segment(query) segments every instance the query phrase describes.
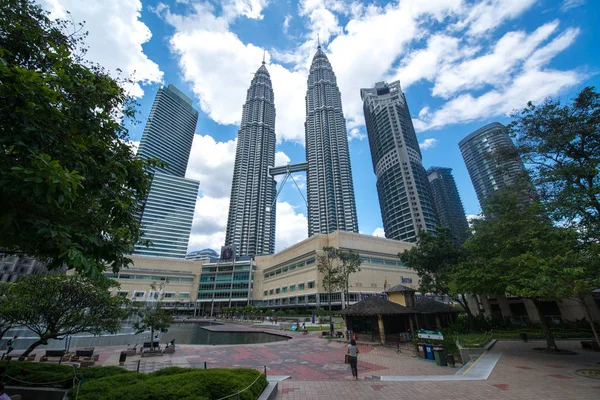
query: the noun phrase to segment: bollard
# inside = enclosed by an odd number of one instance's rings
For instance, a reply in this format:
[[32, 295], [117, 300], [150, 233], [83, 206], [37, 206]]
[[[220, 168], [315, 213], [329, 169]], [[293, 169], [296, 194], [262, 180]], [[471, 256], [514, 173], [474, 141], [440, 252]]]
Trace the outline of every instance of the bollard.
[[139, 360], [138, 359], [136, 372], [139, 372], [141, 360]]
[[266, 379], [267, 377], [267, 369], [265, 364], [264, 369], [264, 373]]
[[204, 369], [207, 369], [207, 363], [205, 360], [204, 365]]

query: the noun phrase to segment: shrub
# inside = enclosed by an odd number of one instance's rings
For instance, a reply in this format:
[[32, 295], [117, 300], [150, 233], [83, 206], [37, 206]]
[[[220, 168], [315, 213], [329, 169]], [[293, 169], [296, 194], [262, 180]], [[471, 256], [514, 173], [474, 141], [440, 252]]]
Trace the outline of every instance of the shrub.
[[[48, 387], [63, 388], [67, 389], [73, 387], [73, 368], [71, 365], [43, 363], [38, 363], [14, 361], [10, 361], [8, 368], [5, 384], [12, 385], [38, 387]], [[79, 369], [77, 372], [79, 379], [83, 374], [86, 381], [122, 374], [128, 374], [131, 372], [119, 367], [92, 367], [94, 368]], [[0, 371], [3, 375], [7, 362], [5, 360], [0, 363]]]
[[172, 399], [189, 400], [195, 399], [204, 400], [216, 399], [230, 395], [246, 388], [258, 378], [257, 382], [246, 391], [240, 394], [240, 399], [247, 400], [257, 399], [267, 385], [266, 377], [257, 371], [250, 369], [219, 369], [195, 370], [184, 368], [172, 367], [150, 374], [133, 373], [113, 376], [83, 383], [79, 395], [79, 400], [118, 400], [122, 399], [135, 400], [168, 400]]

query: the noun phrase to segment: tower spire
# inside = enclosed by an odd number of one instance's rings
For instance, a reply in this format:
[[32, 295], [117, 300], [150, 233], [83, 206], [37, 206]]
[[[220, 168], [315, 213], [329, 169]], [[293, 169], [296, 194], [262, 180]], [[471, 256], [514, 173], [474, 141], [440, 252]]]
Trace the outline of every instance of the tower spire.
[[317, 34], [318, 46], [318, 47], [316, 48], [321, 49], [320, 42], [319, 34]]
[[263, 49], [263, 56], [262, 65], [265, 65], [265, 55], [266, 51], [267, 50]]

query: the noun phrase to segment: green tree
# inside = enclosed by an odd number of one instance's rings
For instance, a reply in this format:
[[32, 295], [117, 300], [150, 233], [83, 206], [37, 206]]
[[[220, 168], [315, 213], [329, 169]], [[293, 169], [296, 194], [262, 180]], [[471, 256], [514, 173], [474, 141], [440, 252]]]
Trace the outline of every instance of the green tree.
[[335, 259], [339, 262], [339, 277], [340, 285], [344, 291], [344, 298], [346, 306], [350, 305], [349, 304], [349, 281], [350, 275], [360, 271], [361, 262], [360, 257], [358, 254], [351, 251], [346, 251], [339, 249], [332, 248], [335, 255]]
[[335, 262], [337, 256], [336, 255], [335, 248], [329, 247], [324, 247], [323, 250], [324, 254], [318, 255], [317, 258], [317, 268], [319, 273], [322, 274], [322, 283], [328, 294], [329, 318], [330, 330], [330, 334], [333, 335], [333, 324], [332, 317], [333, 317], [331, 300], [333, 292], [339, 289], [342, 289], [341, 269], [337, 262]]
[[484, 218], [473, 221], [473, 236], [465, 242], [465, 247], [469, 250], [471, 259], [469, 273], [463, 274], [464, 284], [475, 287], [481, 294], [519, 296], [532, 301], [537, 309], [549, 350], [557, 348], [547, 320], [543, 317], [542, 302], [550, 300], [556, 300], [571, 296], [565, 288], [565, 282], [557, 277], [571, 274], [581, 276], [574, 265], [569, 260], [570, 253], [578, 247], [577, 233], [572, 229], [554, 226], [540, 203], [536, 201], [524, 202], [515, 188], [507, 188], [488, 199], [484, 205]]
[[546, 207], [554, 221], [573, 224], [579, 231], [595, 241], [600, 235], [600, 94], [592, 87], [586, 87], [568, 104], [563, 104], [558, 100], [549, 99], [537, 106], [529, 102], [526, 108], [512, 115], [513, 121], [508, 127], [508, 131], [515, 142], [518, 153], [528, 167], [528, 172], [542, 202]]
[[22, 252], [49, 262], [50, 269], [64, 265], [91, 277], [102, 278], [107, 264], [115, 271], [130, 264], [131, 260], [126, 256], [141, 239], [140, 224], [135, 215], [140, 201], [145, 198], [150, 186], [149, 165], [157, 165], [157, 160], [145, 161], [136, 159], [127, 141], [128, 133], [123, 121], [134, 118], [134, 101], [124, 91], [121, 85], [102, 68], [83, 61], [85, 33], [80, 33], [82, 28], [65, 21], [51, 21], [43, 10], [31, 0], [6, 0], [0, 8], [0, 144], [0, 247], [9, 252]]
[[461, 246], [457, 245], [454, 237], [448, 227], [437, 227], [435, 233], [420, 231], [416, 246], [397, 254], [405, 266], [416, 271], [420, 280], [420, 285], [419, 289], [422, 294], [431, 293], [451, 296], [462, 306], [470, 319], [473, 317], [466, 301], [466, 294], [471, 292], [455, 278], [461, 271], [466, 260], [466, 252]]
[[164, 295], [162, 293], [165, 286], [164, 282], [158, 285], [153, 282], [150, 286], [153, 292], [153, 298], [141, 305], [134, 305], [133, 313], [137, 315], [139, 319], [133, 325], [134, 330], [135, 328], [137, 334], [150, 330], [150, 340], [153, 340], [155, 331], [166, 329], [174, 322], [174, 317], [172, 312], [164, 309], [162, 303]]
[[10, 304], [8, 301], [7, 293], [7, 289], [10, 284], [8, 283], [0, 283], [0, 338], [4, 337], [4, 336], [9, 330], [15, 326], [14, 320], [15, 316], [11, 314], [10, 309]]
[[114, 333], [118, 332], [121, 326], [121, 321], [127, 314], [124, 307], [128, 301], [120, 296], [110, 296], [109, 288], [114, 285], [114, 281], [100, 283], [77, 275], [32, 275], [21, 278], [18, 282], [7, 284], [0, 311], [5, 314], [1, 317], [14, 321], [15, 325], [27, 327], [40, 338], [29, 346], [23, 355], [27, 355], [39, 345], [47, 345], [50, 339], [61, 340], [70, 335], [81, 333], [89, 333], [97, 335], [103, 332]]

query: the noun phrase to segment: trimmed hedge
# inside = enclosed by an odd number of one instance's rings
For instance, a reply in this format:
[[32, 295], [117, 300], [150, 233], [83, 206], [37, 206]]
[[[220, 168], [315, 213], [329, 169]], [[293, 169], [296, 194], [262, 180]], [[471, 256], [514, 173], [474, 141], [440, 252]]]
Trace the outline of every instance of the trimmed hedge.
[[[240, 399], [247, 400], [256, 400], [267, 385], [266, 377], [254, 369], [211, 369], [203, 370], [174, 367], [170, 367], [150, 374], [134, 373], [117, 375], [85, 382], [81, 385], [78, 400], [119, 400], [123, 399], [134, 400], [169, 400], [173, 399], [184, 400], [212, 400], [227, 396], [246, 388], [258, 378], [255, 384], [240, 395]], [[75, 397], [75, 389], [71, 389], [70, 397]]]
[[[10, 361], [5, 384], [9, 385], [35, 387], [49, 387], [69, 389], [73, 386], [73, 368], [71, 365], [44, 363], [39, 363], [20, 361]], [[76, 370], [80, 379], [83, 374], [85, 381], [118, 375], [127, 374], [131, 374], [131, 372], [119, 367], [110, 366], [106, 367], [95, 367]], [[0, 372], [3, 376], [7, 361], [0, 361]]]

